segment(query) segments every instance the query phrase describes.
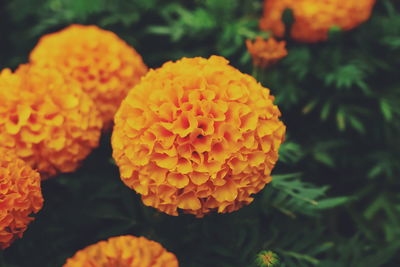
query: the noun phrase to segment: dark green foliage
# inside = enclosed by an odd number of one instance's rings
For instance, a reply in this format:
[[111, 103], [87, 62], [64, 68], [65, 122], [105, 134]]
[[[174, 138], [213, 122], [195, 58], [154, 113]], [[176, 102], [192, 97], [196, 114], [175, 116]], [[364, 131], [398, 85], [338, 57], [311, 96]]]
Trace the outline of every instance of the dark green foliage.
[[[275, 252], [279, 258], [279, 266], [318, 266], [331, 267], [354, 266], [400, 266], [400, 6], [397, 0], [378, 0], [371, 19], [356, 29], [344, 33], [333, 27], [328, 41], [317, 44], [299, 44], [287, 39], [288, 56], [272, 68], [257, 72], [257, 77], [275, 96], [288, 129], [288, 141], [282, 146], [280, 160], [274, 171], [274, 181], [257, 195], [254, 203], [235, 213], [222, 215], [214, 214], [200, 220], [187, 215], [176, 217], [167, 216], [142, 205], [139, 197], [120, 182], [117, 168], [112, 164], [108, 136], [103, 137], [102, 146], [92, 154], [77, 173], [61, 176], [43, 183], [45, 206], [28, 229], [23, 239], [16, 241], [4, 254], [4, 266], [60, 266], [79, 249], [108, 237], [125, 234], [142, 235], [157, 241], [176, 254], [182, 267], [231, 267], [256, 266], [257, 255], [263, 250]], [[258, 26], [262, 5], [262, 0], [176, 0], [172, 1], [150, 0], [91, 0], [79, 1], [57, 0], [15, 0], [0, 2], [0, 34], [1, 38], [0, 67], [14, 67], [26, 61], [29, 53], [41, 35], [58, 30], [72, 23], [95, 24], [113, 31], [136, 48], [150, 67], [157, 67], [167, 60], [196, 56], [223, 55], [244, 72], [251, 73], [251, 61], [244, 44], [245, 40], [260, 35], [268, 38], [268, 33], [259, 32]]]

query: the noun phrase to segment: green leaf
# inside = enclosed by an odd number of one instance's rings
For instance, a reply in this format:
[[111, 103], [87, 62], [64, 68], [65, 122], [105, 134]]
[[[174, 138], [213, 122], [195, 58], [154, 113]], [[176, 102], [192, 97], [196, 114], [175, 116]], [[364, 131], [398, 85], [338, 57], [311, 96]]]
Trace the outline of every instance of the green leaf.
[[388, 101], [384, 98], [383, 98], [379, 100], [380, 106], [380, 108], [383, 115], [385, 119], [385, 120], [389, 121], [391, 120], [393, 116], [392, 114], [392, 110], [390, 105]]
[[352, 115], [347, 115], [347, 119], [349, 120], [350, 127], [351, 126], [357, 131], [362, 134], [365, 134], [366, 132], [365, 128], [363, 124], [359, 119]]
[[328, 209], [336, 207], [344, 204], [350, 201], [352, 198], [348, 196], [343, 196], [339, 197], [329, 198], [318, 201], [317, 209]]
[[320, 151], [314, 153], [314, 159], [318, 161], [327, 165], [327, 166], [334, 167], [335, 165], [335, 163], [333, 157], [326, 152]]
[[331, 101], [327, 101], [322, 107], [320, 115], [320, 117], [323, 121], [327, 120], [328, 116], [329, 116], [332, 104], [332, 102]]

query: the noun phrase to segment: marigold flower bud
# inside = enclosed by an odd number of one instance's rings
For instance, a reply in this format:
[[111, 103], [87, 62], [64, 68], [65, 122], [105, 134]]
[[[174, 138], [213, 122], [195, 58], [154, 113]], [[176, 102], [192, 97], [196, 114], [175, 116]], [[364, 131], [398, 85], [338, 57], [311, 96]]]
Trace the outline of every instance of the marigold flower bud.
[[112, 267], [122, 266], [127, 267], [178, 267], [178, 262], [175, 255], [167, 251], [158, 243], [154, 241], [151, 241], [143, 237], [125, 236], [111, 237], [106, 241], [101, 241], [93, 245], [91, 245], [79, 251], [71, 258], [69, 258], [63, 267], [86, 267], [88, 266], [99, 267], [103, 266]]
[[33, 213], [37, 213], [42, 207], [43, 201], [40, 184], [40, 176], [38, 172], [32, 170], [30, 166], [20, 159], [10, 151], [0, 148], [0, 235], [0, 248], [5, 250], [16, 239], [22, 237], [24, 232], [29, 224], [34, 218], [29, 216]]
[[256, 264], [261, 267], [270, 267], [277, 266], [279, 263], [279, 257], [274, 252], [270, 251], [261, 251], [257, 256], [256, 260]]
[[294, 23], [291, 30], [291, 37], [295, 40], [301, 42], [315, 42], [327, 40], [329, 30], [333, 27], [339, 27], [343, 30], [350, 30], [364, 22], [370, 17], [372, 9], [376, 0], [348, 0], [344, 1], [340, 0], [264, 0], [264, 14], [260, 22], [260, 28], [265, 31], [272, 31], [275, 36], [283, 37], [285, 32], [285, 26], [282, 20], [282, 15], [285, 9], [292, 9], [294, 18]]
[[228, 61], [221, 57], [213, 56], [208, 59], [200, 58], [184, 58], [176, 62], [167, 62], [160, 68], [149, 72], [122, 103], [115, 117], [115, 125], [112, 138], [113, 156], [120, 169], [121, 178], [125, 184], [140, 194], [145, 205], [152, 206], [170, 215], [178, 215], [177, 208], [200, 217], [214, 210], [222, 213], [234, 211], [254, 200], [251, 195], [261, 190], [271, 179], [271, 171], [278, 158], [278, 149], [284, 138], [285, 126], [279, 119], [280, 111], [273, 103], [274, 97], [270, 95], [269, 89], [263, 87], [253, 78], [228, 65]]
[[64, 74], [71, 77], [80, 83], [83, 90], [92, 98], [100, 112], [103, 120], [105, 129], [109, 129], [112, 124], [113, 117], [121, 102], [128, 92], [140, 79], [147, 72], [147, 68], [143, 62], [141, 57], [134, 49], [112, 32], [101, 29], [96, 26], [72, 25], [60, 31], [43, 36], [30, 54], [30, 61], [36, 64], [55, 66], [59, 68]]
[[42, 174], [42, 180], [61, 172], [73, 172], [79, 164], [98, 144], [101, 132], [102, 122], [92, 100], [81, 89], [79, 84], [65, 77], [57, 69], [46, 67], [21, 65], [14, 74], [7, 68], [0, 73], [0, 147], [4, 147], [14, 151], [16, 155]]
[[249, 53], [251, 54], [254, 66], [259, 66], [257, 67], [265, 68], [274, 64], [287, 55], [287, 51], [285, 47], [286, 43], [284, 40], [279, 42], [275, 39], [271, 37], [267, 40], [265, 40], [261, 37], [257, 37], [255, 41], [246, 40], [246, 45]]

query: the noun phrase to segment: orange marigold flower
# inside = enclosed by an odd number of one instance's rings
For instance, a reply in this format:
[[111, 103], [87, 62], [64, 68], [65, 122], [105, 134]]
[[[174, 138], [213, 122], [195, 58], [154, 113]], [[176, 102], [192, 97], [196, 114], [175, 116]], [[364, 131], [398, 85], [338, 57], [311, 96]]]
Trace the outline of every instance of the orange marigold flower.
[[261, 190], [271, 179], [270, 173], [278, 157], [278, 149], [284, 138], [285, 126], [279, 119], [280, 111], [273, 103], [274, 97], [252, 77], [241, 72], [229, 65], [225, 58], [213, 56], [208, 59], [200, 58], [184, 58], [176, 62], [168, 62], [158, 69], [149, 72], [122, 103], [115, 117], [115, 124], [112, 138], [113, 156], [120, 169], [121, 177], [125, 184], [140, 194], [145, 205], [152, 206], [170, 215], [178, 215], [177, 208], [200, 217], [214, 210], [222, 213], [234, 211], [254, 200], [251, 195]]
[[264, 13], [263, 17], [260, 21], [260, 26], [262, 30], [268, 31], [272, 31], [275, 36], [283, 37], [285, 30], [285, 26], [282, 20], [282, 14], [286, 8], [292, 9], [295, 20], [291, 30], [291, 37], [295, 40], [302, 42], [316, 42], [326, 40], [330, 29], [335, 26], [345, 30], [349, 30], [354, 28], [365, 21], [370, 17], [375, 0], [285, 0], [264, 0]]
[[72, 172], [77, 168], [81, 160], [83, 160], [98, 143], [101, 132], [102, 122], [92, 100], [81, 89], [78, 83], [66, 78], [57, 69], [37, 66], [21, 65], [14, 74], [7, 68], [0, 73], [0, 146], [14, 150], [17, 155], [42, 174], [43, 179], [61, 172]]
[[107, 241], [101, 241], [93, 245], [91, 245], [79, 251], [71, 258], [69, 258], [63, 267], [103, 267], [120, 267], [178, 267], [178, 262], [175, 255], [167, 251], [158, 243], [142, 237], [126, 236], [110, 237]]
[[280, 41], [280, 42], [273, 38], [269, 38], [266, 42], [261, 36], [255, 38], [257, 39], [253, 42], [249, 40], [246, 40], [246, 45], [248, 50], [252, 57], [253, 65], [263, 68], [265, 68], [274, 64], [287, 55], [287, 51], [285, 47], [286, 43], [285, 41]]
[[101, 29], [96, 26], [72, 25], [60, 31], [43, 36], [30, 54], [30, 59], [33, 63], [57, 66], [65, 74], [77, 80], [81, 85], [84, 91], [90, 95], [100, 112], [106, 129], [110, 128], [114, 115], [120, 104], [128, 92], [140, 79], [147, 72], [147, 68], [143, 62], [141, 57], [134, 49], [112, 32]]
[[4, 149], [0, 149], [0, 235], [0, 249], [6, 249], [16, 238], [21, 238], [28, 225], [34, 218], [29, 216], [33, 213], [37, 213], [42, 207], [43, 201], [40, 184], [40, 177], [39, 173], [33, 170], [30, 166], [20, 159], [10, 151]]

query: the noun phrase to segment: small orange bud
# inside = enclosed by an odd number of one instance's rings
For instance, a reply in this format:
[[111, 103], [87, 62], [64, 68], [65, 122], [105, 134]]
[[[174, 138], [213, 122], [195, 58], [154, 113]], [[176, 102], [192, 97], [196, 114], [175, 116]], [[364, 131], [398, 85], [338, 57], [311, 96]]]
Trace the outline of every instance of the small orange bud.
[[246, 40], [246, 44], [248, 51], [251, 55], [253, 60], [253, 65], [258, 67], [265, 68], [274, 64], [287, 55], [287, 51], [285, 47], [286, 43], [285, 41], [278, 41], [272, 37], [265, 41], [262, 37], [257, 37], [255, 41]]

